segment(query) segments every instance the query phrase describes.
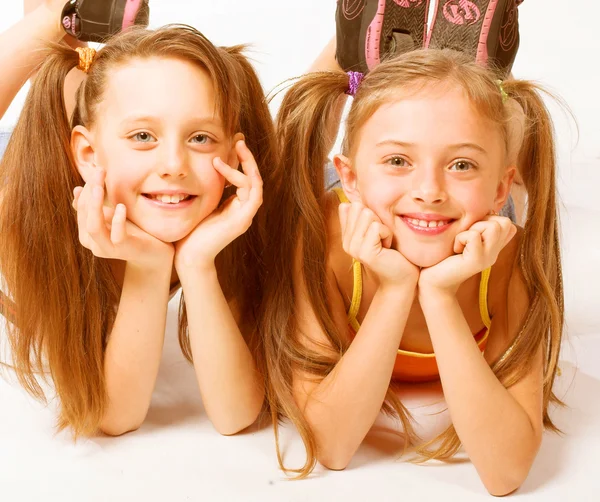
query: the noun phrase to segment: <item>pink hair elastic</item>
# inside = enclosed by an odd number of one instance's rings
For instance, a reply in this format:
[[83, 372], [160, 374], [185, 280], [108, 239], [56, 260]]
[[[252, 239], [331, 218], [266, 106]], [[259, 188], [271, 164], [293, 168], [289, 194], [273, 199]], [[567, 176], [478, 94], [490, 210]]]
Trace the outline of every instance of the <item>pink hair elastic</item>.
[[347, 73], [349, 77], [349, 85], [348, 89], [345, 93], [353, 97], [355, 96], [360, 85], [364, 77], [364, 74], [359, 72], [349, 71]]

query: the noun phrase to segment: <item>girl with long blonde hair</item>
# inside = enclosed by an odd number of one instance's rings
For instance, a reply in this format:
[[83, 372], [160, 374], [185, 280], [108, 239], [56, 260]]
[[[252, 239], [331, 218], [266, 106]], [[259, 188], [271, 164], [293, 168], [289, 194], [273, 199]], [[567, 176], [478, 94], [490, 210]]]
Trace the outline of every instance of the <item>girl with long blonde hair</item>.
[[[21, 384], [35, 397], [45, 397], [41, 379], [49, 376], [60, 402], [59, 428], [70, 427], [76, 436], [102, 431], [115, 436], [138, 428], [146, 417], [162, 351], [168, 300], [181, 287], [179, 339], [184, 355], [193, 362], [206, 413], [220, 433], [233, 434], [253, 423], [264, 404], [262, 349], [255, 327], [262, 282], [261, 251], [264, 244], [260, 167], [266, 175], [275, 164], [272, 121], [256, 72], [242, 54], [242, 47], [218, 48], [191, 27], [173, 26], [151, 31], [136, 29], [113, 37], [97, 54], [87, 48], [78, 52], [66, 46], [53, 46], [36, 76], [0, 166], [0, 269], [12, 365]], [[68, 74], [84, 70], [71, 117], [66, 114], [63, 87]]]
[[[552, 123], [535, 83], [515, 80], [499, 81], [497, 75], [473, 62], [471, 57], [448, 50], [418, 50], [381, 63], [367, 75], [337, 71], [308, 74], [289, 88], [277, 116], [280, 161], [270, 185], [276, 206], [268, 207], [268, 225], [274, 229], [265, 262], [270, 274], [261, 317], [269, 379], [268, 396], [276, 435], [280, 418], [286, 417], [297, 427], [306, 448], [307, 462], [295, 474], [306, 478], [318, 462], [331, 469], [346, 468], [382, 409], [399, 420], [407, 442], [415, 445], [421, 459], [450, 459], [463, 445], [487, 490], [496, 496], [510, 493], [523, 483], [539, 449], [543, 428], [555, 429], [547, 411], [550, 403], [558, 401], [552, 392], [563, 328], [563, 305], [557, 212], [556, 169]], [[442, 435], [424, 443], [417, 437], [411, 416], [395, 392], [399, 383], [440, 382], [452, 424]], [[339, 100], [347, 93], [355, 96], [347, 117], [342, 154], [334, 157], [342, 188], [326, 191], [323, 168], [331, 141], [331, 124], [339, 120]], [[524, 228], [516, 228], [509, 219], [496, 215], [507, 199], [518, 167], [528, 193], [528, 213]], [[286, 469], [278, 446], [279, 465]]]

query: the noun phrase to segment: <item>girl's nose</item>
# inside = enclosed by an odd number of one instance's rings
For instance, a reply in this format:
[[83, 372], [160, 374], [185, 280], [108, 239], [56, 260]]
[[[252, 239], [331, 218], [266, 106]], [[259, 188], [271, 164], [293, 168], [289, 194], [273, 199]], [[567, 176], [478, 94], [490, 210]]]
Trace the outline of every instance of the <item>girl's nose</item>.
[[444, 180], [443, 172], [438, 168], [434, 166], [426, 166], [416, 170], [415, 176], [413, 184], [412, 196], [414, 200], [422, 204], [438, 205], [446, 201], [447, 197]]
[[184, 178], [189, 172], [188, 158], [183, 145], [178, 141], [174, 141], [164, 145], [162, 160], [159, 167], [159, 173], [162, 178]]

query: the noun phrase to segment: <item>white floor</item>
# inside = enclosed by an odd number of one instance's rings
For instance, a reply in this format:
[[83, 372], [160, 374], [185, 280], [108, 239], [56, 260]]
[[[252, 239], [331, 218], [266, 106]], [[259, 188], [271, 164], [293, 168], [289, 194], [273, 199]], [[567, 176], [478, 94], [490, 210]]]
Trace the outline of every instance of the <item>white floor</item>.
[[[419, 467], [395, 459], [395, 438], [378, 430], [369, 437], [346, 472], [329, 472], [318, 469], [312, 479], [290, 483], [278, 469], [272, 432], [268, 426], [234, 437], [219, 437], [202, 411], [193, 371], [180, 354], [176, 343], [175, 306], [172, 302], [162, 365], [147, 422], [138, 432], [119, 438], [100, 438], [73, 443], [67, 433], [55, 434], [53, 406], [43, 407], [10, 382], [0, 378], [0, 501], [145, 501], [287, 501], [430, 500], [467, 501], [488, 498], [471, 463]], [[522, 46], [514, 74], [542, 80], [566, 99], [575, 113], [580, 129], [579, 143], [572, 126], [556, 111], [561, 156], [560, 189], [564, 205], [562, 218], [567, 319], [567, 338], [563, 352], [562, 372], [555, 388], [569, 406], [552, 413], [565, 436], [547, 435], [527, 481], [514, 498], [544, 501], [600, 501], [600, 475], [596, 466], [600, 453], [600, 212], [597, 203], [597, 188], [600, 184], [600, 145], [596, 120], [599, 110], [600, 69], [596, 62], [600, 41], [593, 19], [598, 19], [598, 4], [589, 0], [565, 3], [558, 0], [527, 0], [521, 8]], [[154, 26], [182, 20], [199, 28], [219, 44], [254, 42], [264, 84], [268, 88], [308, 67], [320, 47], [333, 35], [332, 17], [335, 1], [307, 0], [301, 2], [222, 0], [218, 2], [175, 0], [151, 0]], [[295, 432], [287, 427], [283, 439], [289, 466], [297, 465], [303, 460], [301, 444]], [[418, 407], [436, 401], [436, 396], [426, 392], [410, 401], [421, 421], [434, 428], [436, 420], [426, 415], [435, 407]], [[1, 2], [0, 29], [4, 29], [20, 17], [20, 2]], [[23, 94], [0, 123], [7, 128], [15, 122]]]
[[[193, 371], [178, 351], [175, 326], [176, 304], [171, 303], [169, 329], [161, 370], [148, 418], [140, 430], [119, 438], [97, 438], [73, 442], [67, 433], [54, 434], [54, 408], [43, 406], [29, 398], [20, 388], [0, 379], [0, 500], [12, 501], [184, 501], [188, 500], [277, 501], [331, 500], [363, 501], [376, 497], [380, 500], [480, 500], [488, 497], [472, 465], [466, 462], [449, 465], [417, 466], [396, 459], [397, 438], [376, 427], [345, 472], [335, 472], [318, 469], [311, 480], [289, 482], [277, 467], [272, 430], [269, 426], [257, 427], [238, 437], [222, 437], [216, 433], [203, 412]], [[600, 452], [600, 369], [597, 363], [600, 346], [600, 333], [572, 336], [563, 354], [562, 373], [555, 386], [569, 408], [553, 410], [553, 418], [566, 435], [547, 434], [528, 480], [514, 496], [520, 499], [557, 502], [597, 500], [600, 484], [596, 461]], [[298, 465], [303, 459], [300, 439], [290, 427], [285, 428], [282, 443], [290, 466]], [[422, 396], [408, 401], [419, 419], [434, 427], [436, 420], [425, 415], [434, 407], [419, 410], [418, 406], [437, 401], [435, 394], [424, 392]]]

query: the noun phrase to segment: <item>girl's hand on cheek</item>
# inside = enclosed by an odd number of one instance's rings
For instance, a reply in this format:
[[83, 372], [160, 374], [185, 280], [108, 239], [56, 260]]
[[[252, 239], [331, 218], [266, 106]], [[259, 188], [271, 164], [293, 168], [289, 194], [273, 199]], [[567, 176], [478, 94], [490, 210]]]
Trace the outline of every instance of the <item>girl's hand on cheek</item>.
[[419, 269], [411, 263], [398, 251], [390, 248], [392, 241], [392, 233], [372, 211], [359, 202], [341, 203], [339, 209], [343, 248], [345, 252], [364, 265], [376, 275], [379, 281], [380, 287], [395, 286], [416, 286], [419, 275]]
[[77, 212], [77, 219], [80, 243], [99, 258], [122, 260], [142, 268], [154, 268], [166, 265], [172, 266], [174, 251], [173, 245], [159, 240], [142, 230], [127, 219], [126, 209], [123, 204], [118, 204], [116, 208], [104, 206], [104, 184], [105, 172], [100, 169], [92, 181], [84, 186], [75, 188], [73, 206]]
[[501, 251], [510, 241], [516, 233], [516, 228], [509, 218], [497, 216], [488, 216], [483, 220], [476, 223], [467, 230], [457, 235], [454, 244], [454, 250], [456, 254], [431, 267], [422, 270], [419, 279], [419, 293], [431, 291], [436, 291], [455, 295], [459, 287], [464, 281], [490, 267], [495, 263]]
[[243, 173], [227, 165], [218, 157], [213, 160], [213, 166], [226, 180], [237, 187], [236, 194], [228, 199], [194, 229], [187, 237], [176, 243], [175, 266], [177, 270], [186, 268], [205, 267], [213, 267], [216, 255], [234, 240], [248, 230], [252, 223], [253, 219], [262, 203], [263, 183], [254, 157], [243, 141], [238, 141], [235, 146], [238, 158], [242, 166]]

